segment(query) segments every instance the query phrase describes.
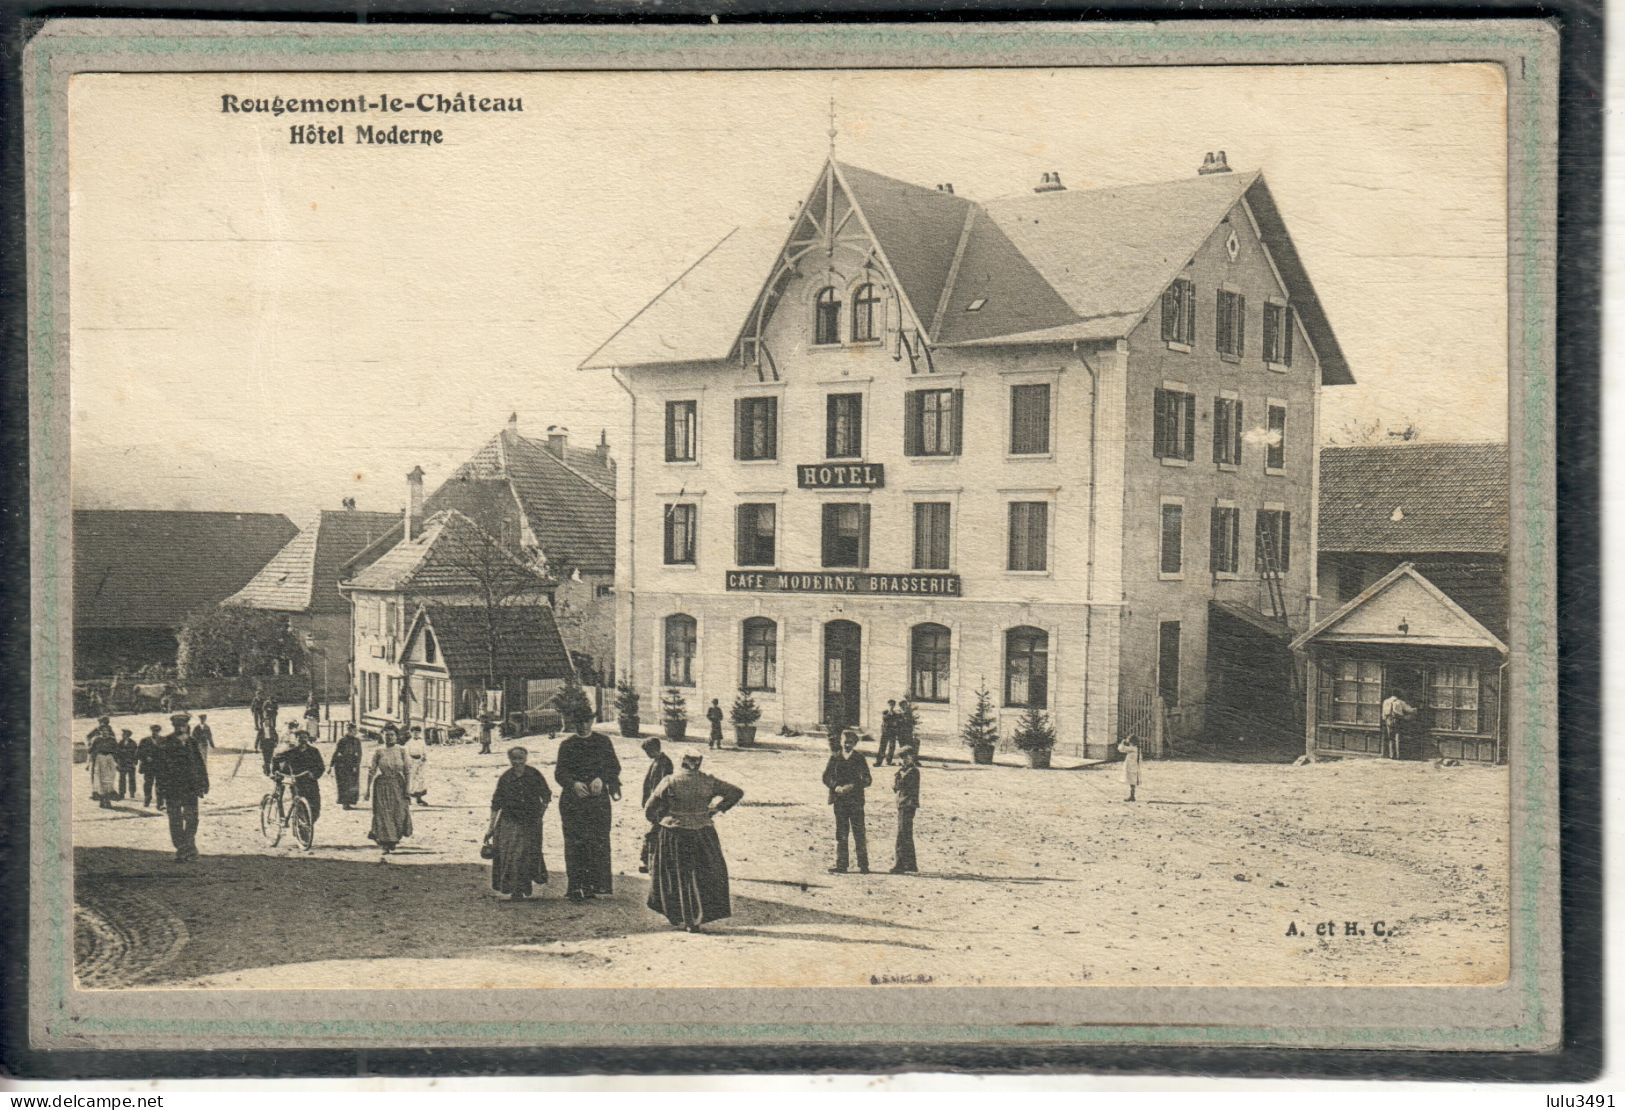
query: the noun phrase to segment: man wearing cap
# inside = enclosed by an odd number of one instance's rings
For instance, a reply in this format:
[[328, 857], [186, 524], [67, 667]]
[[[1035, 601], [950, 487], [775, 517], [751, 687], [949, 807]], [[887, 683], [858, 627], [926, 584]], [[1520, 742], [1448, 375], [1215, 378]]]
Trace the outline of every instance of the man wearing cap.
[[198, 724], [193, 728], [192, 733], [193, 738], [200, 750], [213, 749], [215, 745], [212, 735], [212, 730], [207, 722], [207, 715], [203, 713], [198, 713]]
[[857, 752], [859, 738], [856, 729], [845, 729], [841, 737], [841, 750], [829, 758], [822, 780], [828, 791], [828, 802], [833, 807], [836, 824], [836, 862], [829, 872], [838, 874], [847, 872], [849, 865], [848, 843], [849, 835], [855, 849], [859, 871], [869, 873], [866, 837], [865, 812], [865, 790], [873, 783], [866, 757]]
[[191, 737], [188, 727], [189, 714], [181, 712], [171, 715], [173, 730], [159, 741], [156, 754], [159, 784], [167, 808], [171, 837], [177, 853], [175, 862], [189, 862], [197, 859], [198, 799], [208, 794], [210, 784], [204, 755]]
[[152, 724], [148, 735], [142, 738], [137, 749], [137, 765], [142, 777], [143, 789], [143, 806], [152, 807], [156, 797], [156, 807], [160, 812], [165, 809], [164, 797], [161, 783], [157, 781], [157, 751], [161, 738], [161, 725]]
[[319, 780], [326, 770], [324, 761], [318, 750], [311, 744], [310, 734], [303, 729], [295, 733], [294, 746], [278, 754], [276, 764], [278, 769], [290, 780], [294, 797], [304, 798], [309, 807], [313, 826], [319, 819], [321, 808], [321, 794]]
[[115, 754], [118, 776], [117, 794], [120, 800], [127, 798], [133, 799], [136, 795], [136, 768], [138, 760], [139, 748], [130, 729], [123, 729]]

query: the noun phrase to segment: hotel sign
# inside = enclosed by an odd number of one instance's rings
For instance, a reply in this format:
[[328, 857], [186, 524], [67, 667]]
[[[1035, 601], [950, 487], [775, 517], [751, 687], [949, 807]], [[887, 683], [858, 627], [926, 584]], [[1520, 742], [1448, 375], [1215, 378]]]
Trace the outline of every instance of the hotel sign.
[[801, 464], [796, 467], [798, 488], [805, 489], [878, 489], [884, 487], [884, 464], [855, 462], [856, 463], [833, 463]]
[[870, 571], [773, 571], [731, 570], [726, 573], [726, 590], [731, 591], [756, 592], [956, 597], [961, 595], [960, 575], [929, 573], [885, 573]]

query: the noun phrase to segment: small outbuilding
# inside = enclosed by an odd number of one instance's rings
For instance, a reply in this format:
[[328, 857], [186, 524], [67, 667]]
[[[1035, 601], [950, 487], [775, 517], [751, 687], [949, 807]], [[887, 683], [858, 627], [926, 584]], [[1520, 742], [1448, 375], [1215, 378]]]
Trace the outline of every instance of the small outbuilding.
[[481, 604], [420, 604], [408, 628], [401, 655], [406, 695], [402, 700], [410, 723], [423, 725], [429, 734], [441, 737], [459, 720], [469, 720], [487, 712], [512, 724], [531, 723], [552, 706], [554, 698], [574, 674], [570, 656], [549, 603], [539, 601], [487, 607]]
[[1395, 695], [1417, 710], [1401, 730], [1400, 758], [1500, 762], [1504, 757], [1503, 675], [1509, 652], [1505, 644], [1407, 561], [1392, 570], [1292, 642], [1293, 650], [1307, 657], [1306, 750], [1310, 756], [1384, 756], [1383, 704]]

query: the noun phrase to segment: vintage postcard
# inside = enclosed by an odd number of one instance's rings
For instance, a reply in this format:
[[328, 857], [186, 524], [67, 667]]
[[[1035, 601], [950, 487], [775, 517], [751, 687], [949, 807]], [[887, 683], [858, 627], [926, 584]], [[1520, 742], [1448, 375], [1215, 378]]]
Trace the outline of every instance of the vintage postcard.
[[1552, 549], [1555, 36], [1542, 23], [1338, 24], [435, 29], [54, 23], [29, 47], [35, 602], [33, 1038], [43, 1048], [789, 1044], [1157, 1044], [1544, 1050], [1560, 1037]]

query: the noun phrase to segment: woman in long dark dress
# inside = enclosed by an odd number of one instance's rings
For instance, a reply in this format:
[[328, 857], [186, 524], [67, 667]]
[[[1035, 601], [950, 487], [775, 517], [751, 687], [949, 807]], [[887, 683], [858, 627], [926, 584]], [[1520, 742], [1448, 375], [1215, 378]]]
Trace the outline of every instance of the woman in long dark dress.
[[338, 801], [345, 810], [352, 809], [359, 797], [359, 780], [363, 746], [352, 724], [337, 743], [331, 761], [331, 770], [335, 781]]
[[701, 756], [685, 754], [679, 770], [662, 781], [651, 796], [644, 812], [647, 819], [658, 827], [651, 870], [649, 908], [665, 915], [673, 926], [697, 933], [701, 924], [732, 915], [728, 871], [712, 819], [736, 805], [744, 795], [742, 789], [701, 771]]
[[412, 820], [407, 800], [407, 759], [393, 731], [386, 731], [384, 746], [374, 750], [364, 797], [372, 800], [372, 822], [369, 838], [377, 842], [385, 855], [393, 851], [399, 842], [412, 834]]
[[527, 765], [528, 750], [517, 745], [507, 752], [511, 766], [499, 779], [491, 801], [491, 820], [486, 838], [493, 846], [492, 888], [516, 901], [530, 896], [534, 884], [547, 884], [548, 877], [543, 852], [543, 817], [553, 796], [541, 771]]

